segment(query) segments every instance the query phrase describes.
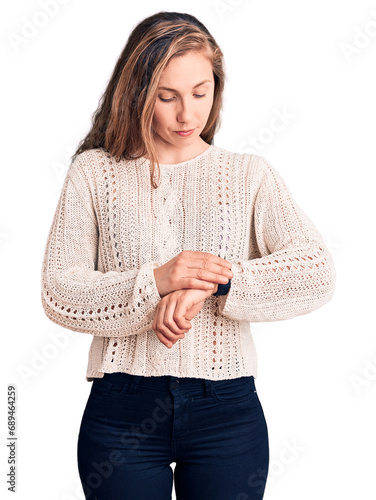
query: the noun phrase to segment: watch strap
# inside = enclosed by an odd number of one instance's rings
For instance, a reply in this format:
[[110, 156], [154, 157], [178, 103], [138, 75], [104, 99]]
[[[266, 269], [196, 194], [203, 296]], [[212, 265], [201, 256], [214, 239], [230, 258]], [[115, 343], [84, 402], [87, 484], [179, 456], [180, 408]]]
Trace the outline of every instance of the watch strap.
[[218, 286], [217, 292], [211, 295], [217, 296], [226, 295], [228, 292], [231, 286], [231, 279], [229, 279], [228, 283], [224, 284], [220, 283]]

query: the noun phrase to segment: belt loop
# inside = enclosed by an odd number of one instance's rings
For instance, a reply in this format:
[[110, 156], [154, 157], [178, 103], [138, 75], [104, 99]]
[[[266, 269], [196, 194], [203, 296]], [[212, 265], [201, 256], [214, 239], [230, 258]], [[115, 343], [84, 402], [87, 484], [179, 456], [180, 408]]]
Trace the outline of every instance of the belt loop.
[[205, 387], [205, 396], [212, 396], [212, 381], [208, 379], [204, 379]]
[[133, 375], [133, 377], [129, 387], [129, 392], [130, 392], [134, 393], [141, 379], [141, 376], [137, 375]]

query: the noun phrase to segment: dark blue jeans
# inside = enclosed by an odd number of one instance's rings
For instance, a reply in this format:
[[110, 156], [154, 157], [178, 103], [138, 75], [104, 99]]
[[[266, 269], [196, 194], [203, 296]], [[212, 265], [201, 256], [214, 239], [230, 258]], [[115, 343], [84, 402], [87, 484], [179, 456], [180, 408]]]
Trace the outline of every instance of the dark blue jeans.
[[[257, 395], [253, 376], [218, 381], [196, 378], [179, 378], [171, 376], [146, 377], [122, 373], [113, 373], [94, 380], [82, 419], [78, 440], [78, 469], [86, 500], [171, 500], [174, 480], [176, 500], [259, 500], [263, 498], [269, 463], [268, 429], [261, 404]], [[175, 471], [169, 466], [175, 461]]]

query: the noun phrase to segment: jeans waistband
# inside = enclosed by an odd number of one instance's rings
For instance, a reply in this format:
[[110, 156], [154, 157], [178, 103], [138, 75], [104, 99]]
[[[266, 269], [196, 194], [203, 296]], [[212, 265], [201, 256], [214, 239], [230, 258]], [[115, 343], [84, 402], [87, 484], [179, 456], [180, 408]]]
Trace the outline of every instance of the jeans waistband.
[[203, 378], [185, 377], [181, 377], [169, 375], [157, 376], [145, 376], [137, 375], [121, 372], [115, 372], [113, 373], [105, 373], [103, 378], [111, 382], [111, 381], [121, 383], [128, 382], [133, 391], [140, 383], [143, 387], [155, 389], [167, 390], [170, 385], [173, 384], [177, 387], [180, 386], [181, 388], [197, 390], [204, 390], [207, 395], [211, 395], [213, 386], [224, 383], [235, 384], [239, 383], [239, 380], [247, 379], [250, 383], [254, 385], [254, 376], [248, 376], [231, 379], [212, 380]]

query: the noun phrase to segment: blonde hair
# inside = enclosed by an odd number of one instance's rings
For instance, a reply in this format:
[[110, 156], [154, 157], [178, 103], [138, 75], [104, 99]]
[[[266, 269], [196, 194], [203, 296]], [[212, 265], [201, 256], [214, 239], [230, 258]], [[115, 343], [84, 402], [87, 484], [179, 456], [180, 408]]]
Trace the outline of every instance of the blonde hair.
[[156, 152], [153, 143], [152, 122], [160, 76], [172, 58], [181, 56], [190, 51], [200, 52], [211, 61], [214, 78], [214, 96], [212, 108], [206, 124], [201, 134], [201, 139], [212, 145], [214, 136], [220, 125], [220, 112], [222, 108], [225, 75], [224, 71], [223, 54], [215, 40], [204, 25], [196, 18], [189, 14], [173, 12], [160, 12], [145, 19], [134, 28], [115, 66], [113, 73], [101, 98], [99, 106], [93, 116], [91, 130], [81, 142], [73, 157], [88, 149], [101, 147], [108, 151], [116, 160], [138, 158], [147, 156], [150, 160], [151, 169], [150, 174], [151, 184], [154, 188], [158, 187], [154, 180], [155, 166], [157, 166], [159, 183], [160, 177], [160, 170]]

